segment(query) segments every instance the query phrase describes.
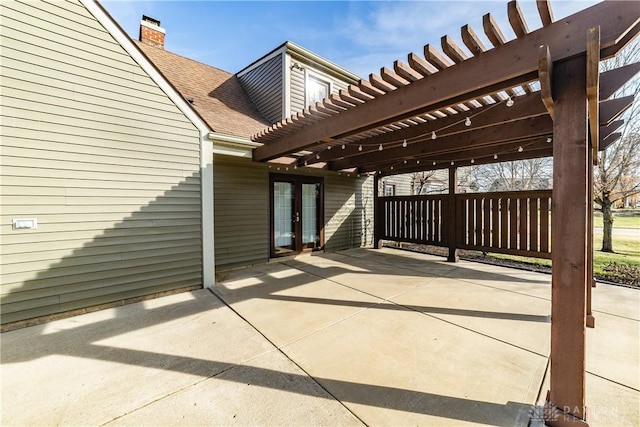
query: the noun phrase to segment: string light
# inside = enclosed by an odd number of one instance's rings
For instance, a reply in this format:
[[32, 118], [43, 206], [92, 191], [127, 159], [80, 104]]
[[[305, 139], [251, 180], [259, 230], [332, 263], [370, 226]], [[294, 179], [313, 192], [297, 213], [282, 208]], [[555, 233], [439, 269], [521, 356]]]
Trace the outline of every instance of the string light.
[[433, 164], [434, 167], [436, 165], [436, 161], [433, 161], [432, 165]]
[[432, 131], [431, 138], [433, 140], [435, 140], [437, 138], [436, 133], [435, 131]]
[[378, 148], [379, 151], [382, 151], [383, 149], [383, 147], [381, 143]]
[[345, 144], [342, 144], [341, 148], [344, 150], [345, 148]]
[[326, 148], [329, 150], [333, 149], [332, 148], [332, 146], [330, 145]]
[[306, 166], [308, 166], [308, 161], [305, 161], [304, 164]]
[[546, 141], [547, 143], [551, 143], [552, 141], [552, 137], [547, 137]]
[[359, 145], [358, 150], [360, 151], [364, 150], [363, 149], [362, 145]]
[[394, 168], [394, 166], [391, 166], [390, 169], [393, 170]]
[[407, 142], [405, 138], [402, 145], [403, 148], [406, 148], [407, 146]]
[[523, 147], [521, 146], [519, 146], [517, 150], [519, 152], [523, 152]]
[[420, 164], [420, 160], [418, 160], [417, 159], [416, 164]]
[[406, 158], [403, 162], [405, 165], [407, 162]]
[[316, 154], [316, 159], [320, 160], [318, 159], [320, 159], [320, 155], [318, 154]]
[[496, 159], [498, 159], [498, 155], [496, 154], [494, 154], [493, 158]]
[[456, 164], [455, 163], [454, 161], [451, 161], [451, 164], [452, 166]]
[[471, 126], [471, 120], [468, 116], [465, 120], [465, 126]]
[[509, 107], [513, 106], [514, 104], [513, 98], [509, 97], [506, 103], [506, 106]]
[[470, 163], [473, 164], [475, 163], [475, 160], [473, 159], [471, 159]]
[[294, 165], [294, 169], [297, 169], [297, 165], [298, 164]]

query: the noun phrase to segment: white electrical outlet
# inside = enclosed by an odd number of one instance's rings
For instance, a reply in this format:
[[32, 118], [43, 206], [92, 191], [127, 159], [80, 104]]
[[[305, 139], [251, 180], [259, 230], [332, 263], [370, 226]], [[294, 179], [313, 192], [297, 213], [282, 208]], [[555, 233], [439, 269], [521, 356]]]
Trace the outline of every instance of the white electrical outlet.
[[12, 222], [13, 228], [14, 230], [19, 229], [37, 229], [37, 219], [35, 218], [20, 218], [18, 219], [13, 219]]

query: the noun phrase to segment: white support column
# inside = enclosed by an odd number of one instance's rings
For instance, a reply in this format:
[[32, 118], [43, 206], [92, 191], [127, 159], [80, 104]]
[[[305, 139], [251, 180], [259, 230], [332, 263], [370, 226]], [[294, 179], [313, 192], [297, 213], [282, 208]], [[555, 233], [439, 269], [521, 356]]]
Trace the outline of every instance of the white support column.
[[213, 287], [215, 283], [215, 267], [214, 244], [214, 182], [213, 159], [213, 141], [210, 140], [208, 133], [201, 133], [200, 149], [201, 155], [200, 163], [201, 183], [201, 201], [202, 223], [202, 270], [203, 287], [208, 288]]

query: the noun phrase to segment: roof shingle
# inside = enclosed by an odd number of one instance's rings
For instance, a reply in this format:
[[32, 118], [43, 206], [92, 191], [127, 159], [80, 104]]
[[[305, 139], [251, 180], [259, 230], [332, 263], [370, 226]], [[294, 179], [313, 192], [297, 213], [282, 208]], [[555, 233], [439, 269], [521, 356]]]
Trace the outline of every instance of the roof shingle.
[[136, 41], [138, 46], [185, 99], [193, 99], [192, 106], [195, 110], [205, 121], [212, 131], [235, 136], [248, 138], [271, 124], [266, 119], [262, 117], [234, 74], [219, 69], [181, 56], [153, 46]]

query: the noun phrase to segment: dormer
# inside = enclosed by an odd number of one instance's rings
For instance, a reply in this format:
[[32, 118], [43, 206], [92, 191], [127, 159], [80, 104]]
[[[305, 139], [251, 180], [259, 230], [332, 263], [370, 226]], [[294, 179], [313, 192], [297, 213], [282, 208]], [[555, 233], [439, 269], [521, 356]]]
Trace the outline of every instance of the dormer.
[[261, 115], [271, 122], [275, 123], [313, 104], [338, 91], [358, 82], [360, 77], [333, 63], [291, 42], [287, 41], [280, 46], [235, 74], [253, 101]]

